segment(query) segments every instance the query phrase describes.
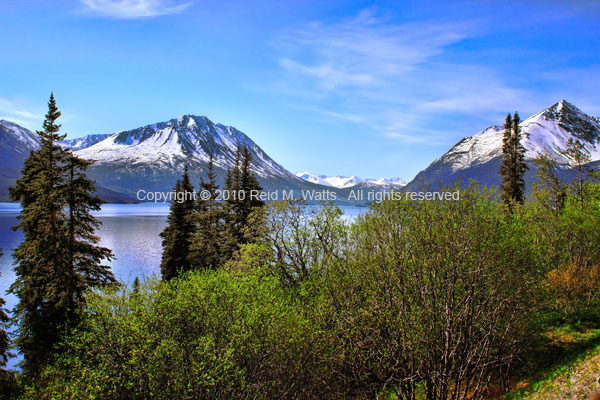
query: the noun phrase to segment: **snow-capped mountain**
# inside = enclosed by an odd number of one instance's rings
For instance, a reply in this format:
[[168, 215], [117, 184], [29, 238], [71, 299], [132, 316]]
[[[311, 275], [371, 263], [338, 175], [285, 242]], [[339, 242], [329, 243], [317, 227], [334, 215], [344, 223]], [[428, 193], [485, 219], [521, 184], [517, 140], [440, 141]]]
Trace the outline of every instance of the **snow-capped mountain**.
[[[31, 151], [39, 148], [40, 144], [39, 136], [35, 133], [11, 121], [0, 120], [0, 201], [9, 201], [8, 188], [15, 184], [16, 180], [21, 176], [21, 170], [25, 160], [29, 155]], [[134, 200], [127, 196], [98, 184], [97, 189], [98, 194], [107, 201], [116, 202], [130, 202]]]
[[[39, 140], [38, 135], [25, 128], [24, 128], [13, 122], [4, 120], [0, 120], [0, 167], [8, 168], [12, 168], [19, 172], [24, 161], [28, 156], [32, 149], [39, 147]], [[7, 172], [1, 175], [6, 176]]]
[[95, 134], [73, 139], [66, 139], [59, 142], [63, 147], [71, 149], [72, 151], [76, 151], [84, 149], [89, 147], [107, 138], [111, 134]]
[[299, 172], [295, 175], [306, 181], [327, 186], [339, 188], [343, 188], [350, 187], [354, 186], [362, 181], [362, 179], [356, 176], [347, 177], [341, 176], [333, 176], [319, 175], [313, 174], [309, 172]]
[[31, 150], [39, 146], [38, 139], [38, 135], [24, 128], [13, 122], [4, 120], [0, 120], [0, 201], [8, 201], [8, 187], [14, 184], [20, 175], [25, 160], [29, 155]]
[[187, 165], [190, 169], [205, 166], [209, 159], [209, 154], [213, 154], [215, 167], [225, 170], [234, 164], [238, 148], [246, 147], [253, 156], [253, 170], [261, 178], [276, 177], [298, 179], [272, 159], [244, 133], [232, 127], [214, 123], [204, 116], [185, 115], [180, 118], [153, 124], [127, 131], [123, 131], [112, 134], [92, 145], [75, 152], [85, 159], [96, 161], [96, 165], [126, 163], [129, 167], [143, 165], [154, 170], [165, 169], [175, 169], [181, 171]]
[[322, 185], [339, 188], [346, 188], [353, 187], [359, 184], [363, 184], [363, 186], [383, 186], [387, 185], [394, 186], [403, 186], [406, 184], [402, 179], [398, 177], [374, 179], [368, 178], [364, 179], [357, 176], [346, 177], [344, 176], [334, 176], [318, 175], [308, 172], [299, 172], [295, 174], [300, 178], [309, 182]]
[[[28, 156], [30, 149], [38, 149], [40, 144], [40, 139], [38, 134], [13, 122], [5, 120], [0, 120], [0, 141], [1, 149], [5, 151], [7, 150], [20, 151], [22, 146], [26, 151]], [[64, 147], [75, 151], [89, 147], [110, 136], [109, 134], [95, 134], [72, 139], [66, 139], [58, 142]], [[14, 143], [9, 145], [8, 140]]]
[[[293, 174], [272, 159], [244, 133], [232, 127], [214, 123], [205, 117], [186, 115], [178, 118], [108, 135], [95, 135], [62, 141], [63, 146], [73, 149], [77, 155], [96, 162], [88, 169], [89, 176], [96, 180], [100, 192], [107, 201], [135, 201], [137, 190], [169, 192], [185, 167], [189, 168], [191, 178], [196, 184], [206, 173], [209, 154], [213, 154], [218, 183], [222, 186], [227, 169], [234, 165], [238, 147], [246, 147], [253, 156], [253, 169], [264, 189], [277, 190], [332, 189], [341, 194], [357, 188], [380, 191], [393, 190], [405, 184], [400, 178], [364, 179], [359, 177], [325, 176], [308, 173]], [[586, 147], [593, 163], [600, 164], [600, 124], [597, 118], [589, 116], [564, 100], [522, 121], [521, 126], [525, 137], [523, 141], [530, 169], [525, 178], [528, 189], [535, 177], [534, 158], [542, 152], [552, 155], [560, 164], [563, 171], [567, 172], [573, 163], [563, 153], [569, 138], [579, 139]], [[501, 161], [502, 126], [492, 126], [477, 134], [463, 139], [416, 176], [405, 188], [410, 191], [427, 184], [448, 183], [461, 179], [466, 183], [470, 178], [487, 185], [498, 185], [501, 179], [498, 173]], [[39, 139], [36, 134], [12, 122], [1, 120], [0, 125], [0, 202], [8, 199], [8, 187], [15, 182], [30, 151], [39, 147]]]
[[[312, 189], [323, 190], [322, 186], [312, 184], [297, 177], [272, 159], [261, 148], [242, 132], [232, 127], [214, 123], [206, 117], [185, 115], [179, 118], [144, 126], [136, 129], [104, 135], [94, 135], [61, 141], [61, 145], [71, 149], [81, 157], [95, 162], [88, 170], [88, 175], [96, 180], [99, 191], [107, 201], [135, 201], [138, 190], [170, 192], [186, 166], [196, 186], [201, 176], [205, 177], [210, 153], [213, 155], [218, 183], [222, 188], [227, 169], [235, 165], [237, 149], [246, 147], [253, 157], [252, 168], [264, 190], [295, 190]], [[11, 122], [0, 121], [0, 158], [4, 167], [0, 170], [0, 201], [8, 200], [8, 188], [18, 178], [25, 159], [31, 150], [39, 148], [39, 138], [36, 134]]]
[[[567, 101], [563, 100], [522, 121], [520, 125], [524, 136], [522, 143], [526, 150], [526, 158], [531, 167], [526, 177], [526, 182], [530, 183], [534, 179], [535, 171], [532, 161], [540, 154], [546, 153], [556, 159], [563, 169], [569, 169], [573, 161], [563, 154], [567, 141], [571, 138], [580, 140], [589, 152], [592, 162], [600, 160], [600, 125], [597, 119], [586, 114]], [[462, 139], [446, 153], [431, 163], [425, 170], [421, 171], [409, 185], [409, 189], [422, 184], [450, 183], [462, 178], [465, 183], [472, 178], [482, 184], [498, 185], [501, 179], [498, 173], [502, 155], [502, 147], [503, 127], [496, 125], [487, 128], [475, 135]]]

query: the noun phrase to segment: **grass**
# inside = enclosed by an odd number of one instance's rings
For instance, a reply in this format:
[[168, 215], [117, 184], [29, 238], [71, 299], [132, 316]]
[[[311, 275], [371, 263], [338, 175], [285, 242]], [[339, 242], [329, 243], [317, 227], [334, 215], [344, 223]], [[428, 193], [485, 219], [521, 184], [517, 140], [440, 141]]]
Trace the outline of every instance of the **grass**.
[[505, 400], [536, 400], [569, 399], [585, 399], [595, 388], [595, 381], [600, 373], [600, 324], [578, 323], [550, 328], [540, 336], [530, 356], [521, 369], [519, 374], [520, 378], [511, 385], [514, 389], [502, 398]]
[[[568, 399], [585, 400], [596, 387], [596, 379], [600, 374], [600, 323], [580, 323], [566, 324], [550, 327], [536, 338], [533, 348], [510, 384], [512, 390], [506, 394], [491, 395], [490, 399], [499, 400], [564, 400]], [[400, 398], [392, 392], [380, 394], [379, 399], [383, 400]], [[425, 398], [424, 393], [416, 398]]]

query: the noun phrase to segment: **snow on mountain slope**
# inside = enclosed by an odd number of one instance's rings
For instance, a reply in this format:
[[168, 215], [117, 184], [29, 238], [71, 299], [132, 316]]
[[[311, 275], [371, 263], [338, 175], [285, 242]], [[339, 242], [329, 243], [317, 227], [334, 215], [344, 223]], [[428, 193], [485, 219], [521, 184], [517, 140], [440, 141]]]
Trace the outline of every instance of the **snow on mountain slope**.
[[340, 188], [344, 188], [354, 186], [362, 181], [359, 177], [353, 176], [352, 177], [334, 176], [317, 175], [309, 172], [300, 172], [295, 175], [306, 181], [322, 185]]
[[5, 120], [0, 120], [0, 132], [2, 132], [2, 138], [8, 138], [10, 134], [11, 140], [15, 140], [22, 145], [30, 149], [39, 148], [39, 139], [37, 134], [13, 122]]
[[318, 175], [307, 172], [299, 172], [295, 174], [302, 179], [314, 183], [339, 188], [346, 188], [355, 186], [361, 183], [368, 185], [379, 186], [388, 185], [401, 186], [405, 185], [404, 181], [400, 178], [396, 177], [375, 179], [368, 178], [364, 179], [357, 176], [346, 177], [342, 176], [334, 176]]
[[[4, 120], [0, 120], [0, 167], [12, 169], [10, 173], [6, 171], [0, 171], [0, 181], [2, 176], [11, 175], [11, 182], [18, 176], [25, 160], [29, 155], [31, 150], [39, 148], [39, 139], [37, 134], [12, 122]], [[0, 192], [0, 199], [4, 197]]]
[[[561, 154], [566, 148], [566, 143], [570, 138], [579, 139], [590, 153], [591, 161], [600, 160], [600, 124], [567, 101], [563, 100], [523, 121], [520, 125], [524, 134], [523, 145], [527, 151], [526, 158], [533, 159], [543, 153], [549, 154], [562, 164], [569, 164], [573, 161]], [[473, 136], [464, 138], [446, 153], [431, 164], [445, 162], [453, 172], [455, 171], [486, 163], [495, 158], [501, 156], [502, 148], [503, 126], [492, 126]]]
[[59, 142], [64, 148], [68, 148], [74, 151], [80, 150], [91, 146], [107, 138], [111, 134], [96, 134], [94, 135], [90, 135], [82, 137], [71, 139], [66, 139]]
[[376, 185], [391, 185], [402, 186], [406, 185], [406, 183], [402, 178], [398, 177], [393, 177], [389, 178], [385, 178], [375, 179], [368, 178], [363, 181], [369, 183]]
[[179, 118], [153, 124], [127, 131], [117, 132], [89, 147], [75, 152], [83, 158], [96, 161], [96, 165], [115, 163], [126, 164], [134, 166], [145, 165], [155, 169], [182, 169], [183, 165], [205, 164], [209, 158], [209, 153], [213, 154], [215, 166], [226, 169], [234, 165], [238, 147], [247, 147], [253, 158], [253, 170], [260, 177], [279, 177], [296, 180], [295, 176], [273, 160], [245, 134], [232, 127], [214, 123], [206, 117], [186, 115]]
[[[0, 129], [6, 134], [10, 134], [11, 138], [24, 146], [27, 150], [38, 149], [40, 145], [40, 139], [38, 134], [27, 129], [13, 122], [4, 120], [0, 120]], [[90, 135], [72, 139], [68, 139], [60, 141], [61, 146], [68, 148], [74, 151], [88, 147], [104, 139], [110, 135], [107, 134], [99, 134], [95, 135]]]
[[597, 120], [587, 115], [570, 103], [562, 101], [543, 111], [529, 118], [522, 123], [523, 131], [527, 132], [528, 136], [524, 142], [524, 147], [528, 150], [526, 154], [527, 158], [535, 158], [538, 154], [549, 153], [560, 163], [572, 165], [573, 161], [561, 153], [567, 148], [567, 142], [570, 138], [580, 140], [590, 154], [591, 161], [600, 160], [600, 125]]

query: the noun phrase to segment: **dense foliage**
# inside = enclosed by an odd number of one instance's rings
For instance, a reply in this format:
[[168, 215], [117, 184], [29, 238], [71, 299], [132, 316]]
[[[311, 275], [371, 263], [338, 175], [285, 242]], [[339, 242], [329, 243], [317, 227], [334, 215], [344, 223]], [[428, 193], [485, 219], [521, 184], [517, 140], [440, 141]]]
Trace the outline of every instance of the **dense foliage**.
[[95, 293], [88, 297], [89, 319], [67, 342], [70, 351], [58, 357], [53, 365], [46, 369], [38, 384], [25, 397], [84, 399], [126, 399], [277, 398], [293, 393], [307, 397], [315, 397], [320, 389], [309, 384], [317, 381], [314, 356], [312, 336], [319, 334], [311, 330], [303, 310], [290, 294], [285, 292], [276, 278], [256, 271], [249, 274], [208, 270], [186, 274], [167, 283], [151, 280], [142, 283], [137, 291], [124, 289], [114, 292]]
[[257, 235], [250, 235], [250, 227], [256, 223], [256, 216], [250, 216], [265, 204], [258, 198], [261, 188], [256, 177], [252, 171], [252, 156], [246, 147], [238, 148], [234, 166], [228, 170], [224, 188], [221, 192], [216, 182], [213, 154], [209, 157], [206, 179], [201, 178], [199, 195], [195, 192], [186, 169], [182, 177], [177, 183], [173, 192], [167, 226], [161, 234], [163, 250], [161, 266], [162, 279], [168, 280], [190, 270], [201, 270], [218, 268], [231, 259], [241, 245], [253, 242], [257, 239]]
[[486, 398], [489, 385], [501, 383], [519, 363], [544, 316], [552, 314], [568, 318], [593, 318], [598, 305], [600, 241], [597, 229], [600, 217], [600, 189], [589, 180], [585, 188], [587, 208], [581, 209], [578, 197], [567, 192], [563, 208], [558, 213], [542, 201], [530, 202], [508, 214], [492, 193], [471, 186], [461, 193], [461, 201], [427, 202], [395, 201], [381, 203], [349, 223], [335, 206], [313, 209], [301, 204], [273, 203], [254, 213], [263, 239], [240, 245], [234, 256], [220, 268], [189, 272], [167, 282], [153, 277], [131, 289], [96, 291], [88, 294], [86, 315], [79, 329], [61, 344], [66, 350], [45, 368], [40, 379], [26, 388], [26, 398], [102, 399], [241, 398], [373, 398], [384, 393], [406, 399], [445, 399]]

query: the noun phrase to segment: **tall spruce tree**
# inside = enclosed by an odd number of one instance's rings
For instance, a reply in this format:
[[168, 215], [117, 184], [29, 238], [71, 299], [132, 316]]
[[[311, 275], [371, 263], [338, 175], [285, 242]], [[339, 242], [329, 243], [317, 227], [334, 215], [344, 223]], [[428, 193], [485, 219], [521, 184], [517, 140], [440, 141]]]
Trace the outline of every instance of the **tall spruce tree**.
[[190, 256], [191, 264], [197, 269], [218, 268], [222, 263], [224, 222], [225, 222], [223, 206], [218, 200], [219, 187], [216, 183], [216, 174], [214, 170], [214, 163], [212, 151], [208, 163], [207, 179], [201, 178], [201, 194], [198, 199], [194, 216], [195, 228], [195, 232], [193, 236]]
[[[6, 366], [9, 357], [10, 341], [7, 331], [9, 325], [10, 319], [7, 314], [4, 308], [5, 304], [6, 304], [4, 299], [0, 297], [0, 371]], [[0, 248], [0, 259], [3, 254]]]
[[256, 176], [252, 171], [252, 156], [247, 147], [243, 147], [240, 177], [240, 183], [241, 189], [244, 194], [244, 200], [241, 205], [241, 219], [246, 225], [250, 213], [257, 208], [264, 206], [264, 202], [258, 196], [262, 190], [262, 188], [259, 183]]
[[241, 228], [240, 209], [241, 177], [240, 173], [242, 160], [241, 159], [241, 149], [238, 144], [234, 166], [227, 169], [225, 181], [223, 201], [224, 223], [224, 230], [222, 244], [222, 255], [224, 260], [229, 259], [237, 247], [241, 239]]
[[[11, 356], [10, 351], [10, 339], [7, 331], [10, 325], [10, 319], [4, 307], [6, 303], [4, 299], [0, 298], [0, 398], [5, 398], [7, 399], [12, 398], [12, 394], [16, 392], [16, 381], [14, 376], [15, 375], [5, 369], [9, 358]], [[2, 249], [0, 249], [0, 258], [3, 256]]]
[[257, 195], [262, 189], [255, 175], [252, 171], [252, 156], [247, 147], [238, 148], [235, 167], [227, 172], [225, 193], [234, 193], [225, 202], [226, 231], [224, 237], [224, 259], [228, 260], [241, 244], [247, 243], [250, 239], [244, 233], [248, 230], [249, 218], [252, 212], [264, 205], [264, 203]]
[[521, 143], [522, 137], [521, 129], [519, 125], [520, 121], [517, 111], [513, 117], [509, 114], [505, 120], [502, 151], [503, 158], [500, 170], [500, 175], [502, 176], [501, 195], [503, 201], [507, 206], [511, 212], [515, 203], [522, 204], [525, 198], [525, 186], [524, 175], [528, 168], [525, 162], [525, 149]]
[[[73, 266], [79, 286], [75, 289], [79, 297], [89, 288], [115, 284], [116, 281], [108, 266], [101, 265], [103, 260], [110, 261], [114, 256], [111, 250], [98, 245], [100, 239], [94, 232], [101, 226], [101, 222], [92, 215], [92, 211], [99, 211], [105, 202], [98, 196], [94, 194], [96, 190], [95, 183], [86, 177], [86, 170], [93, 162], [82, 159], [69, 152], [67, 156], [66, 172], [67, 178], [65, 189], [68, 218], [66, 222], [69, 263]], [[82, 301], [81, 297], [77, 301]]]
[[79, 311], [83, 305], [83, 292], [88, 288], [114, 282], [114, 278], [108, 267], [100, 265], [101, 260], [112, 256], [110, 250], [98, 246], [94, 231], [100, 224], [89, 212], [98, 209], [102, 201], [91, 193], [95, 190], [94, 183], [85, 177], [85, 170], [89, 163], [78, 158], [57, 143], [67, 135], [60, 134], [60, 125], [56, 123], [61, 114], [57, 107], [53, 94], [51, 94], [42, 131], [38, 131], [41, 143], [40, 149], [31, 152], [22, 171], [22, 176], [10, 190], [12, 200], [21, 202], [22, 208], [18, 225], [12, 228], [24, 232], [24, 241], [13, 251], [16, 279], [9, 291], [16, 295], [19, 301], [14, 310], [14, 320], [19, 323], [15, 344], [24, 357], [22, 364], [24, 373], [29, 376], [35, 376], [54, 351], [63, 333], [76, 324]]
[[168, 218], [168, 224], [161, 234], [163, 250], [161, 265], [161, 272], [163, 279], [168, 280], [177, 276], [180, 271], [186, 271], [190, 269], [189, 257], [191, 240], [194, 230], [194, 224], [192, 218], [195, 206], [194, 189], [190, 179], [188, 169], [186, 167], [182, 177], [176, 184], [173, 197], [171, 201], [170, 212]]

